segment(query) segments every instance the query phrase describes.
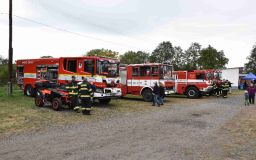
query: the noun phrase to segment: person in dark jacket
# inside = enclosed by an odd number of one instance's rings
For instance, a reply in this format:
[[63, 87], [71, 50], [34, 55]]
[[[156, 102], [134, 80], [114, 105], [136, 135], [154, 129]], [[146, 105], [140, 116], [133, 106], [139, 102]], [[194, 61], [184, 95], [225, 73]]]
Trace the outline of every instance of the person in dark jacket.
[[87, 78], [84, 78], [82, 82], [82, 83], [79, 84], [79, 95], [78, 95], [81, 100], [81, 107], [82, 105], [81, 109], [83, 114], [90, 115], [92, 104], [93, 95], [93, 91], [91, 87], [91, 85], [87, 80]]
[[76, 81], [76, 77], [74, 76], [72, 76], [72, 78], [71, 82], [68, 83], [65, 87], [65, 88], [68, 92], [70, 100], [70, 104], [69, 106], [75, 110], [78, 108], [79, 108], [78, 105], [78, 86]]
[[160, 94], [160, 89], [156, 81], [155, 84], [153, 88], [153, 102], [152, 106], [155, 106], [156, 103], [159, 108], [160, 106], [159, 98]]
[[165, 94], [165, 87], [163, 83], [162, 82], [158, 83], [160, 84], [159, 91], [159, 101], [161, 105], [163, 105]]
[[227, 94], [229, 89], [229, 84], [227, 80], [225, 80], [224, 82], [223, 80], [222, 87], [222, 94], [223, 98], [227, 98]]
[[255, 100], [255, 95], [256, 89], [253, 85], [252, 83], [248, 88], [247, 86], [247, 90], [249, 95], [249, 102], [250, 104], [254, 104]]

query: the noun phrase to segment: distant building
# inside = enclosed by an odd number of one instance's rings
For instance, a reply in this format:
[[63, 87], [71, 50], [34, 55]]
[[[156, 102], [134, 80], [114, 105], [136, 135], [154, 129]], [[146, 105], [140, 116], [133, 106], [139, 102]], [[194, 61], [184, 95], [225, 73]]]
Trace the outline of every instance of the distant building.
[[241, 83], [242, 77], [246, 76], [247, 74], [244, 73], [244, 67], [233, 67], [235, 68], [231, 68], [223, 69], [222, 72], [222, 79], [226, 79], [230, 81], [232, 83], [232, 87], [239, 87], [240, 83]]

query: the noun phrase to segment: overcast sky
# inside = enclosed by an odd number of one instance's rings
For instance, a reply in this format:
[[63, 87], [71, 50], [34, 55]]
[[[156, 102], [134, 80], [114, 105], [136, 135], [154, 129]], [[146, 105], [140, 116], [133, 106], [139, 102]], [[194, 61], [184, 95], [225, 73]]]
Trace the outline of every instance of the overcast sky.
[[[184, 49], [188, 48], [192, 42], [198, 42], [204, 47], [211, 45], [219, 50], [224, 50], [225, 55], [230, 59], [228, 67], [234, 67], [243, 66], [256, 40], [256, 0], [141, 0], [37, 0], [13, 0], [14, 28], [13, 38], [14, 54], [14, 59], [29, 58], [37, 58], [44, 55], [51, 55], [55, 57], [66, 56], [79, 56], [92, 49], [99, 48], [111, 49], [123, 53], [128, 50], [152, 52], [161, 41], [169, 41], [176, 46], [180, 46]], [[8, 57], [8, 14], [8, 0], [0, 0], [0, 55]], [[50, 26], [49, 27], [33, 22], [38, 22]]]

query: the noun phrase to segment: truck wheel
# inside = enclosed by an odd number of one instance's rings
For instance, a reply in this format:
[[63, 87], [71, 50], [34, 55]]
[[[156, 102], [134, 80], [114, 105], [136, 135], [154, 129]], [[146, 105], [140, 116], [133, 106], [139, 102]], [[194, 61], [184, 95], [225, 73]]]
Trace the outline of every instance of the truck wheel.
[[39, 96], [38, 95], [35, 99], [35, 105], [39, 107], [43, 107], [44, 106], [44, 102], [42, 98]]
[[25, 87], [24, 94], [27, 96], [33, 97], [34, 95], [34, 90], [32, 86], [30, 85], [28, 85]]
[[194, 99], [199, 97], [199, 90], [195, 87], [190, 87], [188, 88], [186, 93], [188, 98]]
[[143, 96], [144, 101], [149, 102], [151, 102], [153, 98], [152, 92], [153, 91], [149, 89], [145, 89], [142, 93], [142, 98]]
[[99, 103], [105, 105], [106, 105], [110, 103], [111, 99], [99, 99]]
[[60, 99], [58, 98], [54, 98], [52, 101], [52, 106], [53, 110], [54, 110], [58, 111], [62, 109], [62, 103]]

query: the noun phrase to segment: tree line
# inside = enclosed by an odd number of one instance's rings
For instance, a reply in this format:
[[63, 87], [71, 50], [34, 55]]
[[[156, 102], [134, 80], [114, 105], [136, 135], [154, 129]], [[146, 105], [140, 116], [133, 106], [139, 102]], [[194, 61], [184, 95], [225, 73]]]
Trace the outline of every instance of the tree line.
[[121, 55], [117, 52], [111, 50], [105, 49], [95, 49], [90, 51], [85, 54], [87, 56], [101, 56], [120, 59], [120, 62], [124, 64], [138, 64], [150, 62], [155, 63], [159, 63], [168, 62], [172, 64], [175, 70], [184, 70], [207, 69], [220, 69], [225, 68], [226, 64], [228, 63], [229, 59], [225, 56], [224, 51], [221, 50], [219, 51], [210, 45], [203, 49], [199, 43], [192, 43], [188, 49], [184, 50], [179, 46], [174, 46], [170, 41], [165, 41], [160, 43], [152, 53], [141, 51], [128, 51]]

